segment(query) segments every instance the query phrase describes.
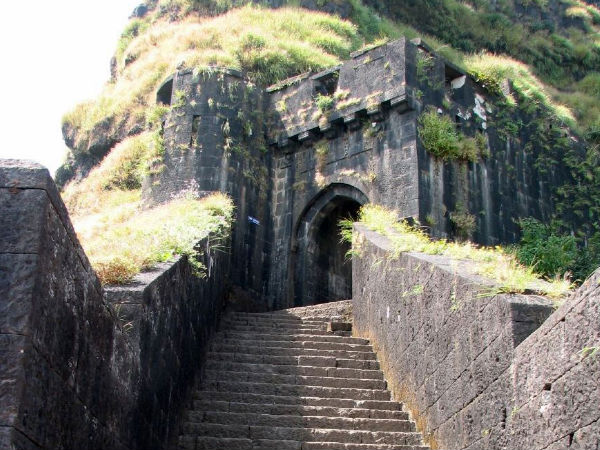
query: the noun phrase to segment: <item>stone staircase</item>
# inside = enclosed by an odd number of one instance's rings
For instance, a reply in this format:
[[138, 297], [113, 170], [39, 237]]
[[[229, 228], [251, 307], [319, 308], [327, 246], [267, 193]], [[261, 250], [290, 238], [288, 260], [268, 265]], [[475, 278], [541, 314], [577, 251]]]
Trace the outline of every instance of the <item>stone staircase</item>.
[[182, 450], [218, 449], [223, 450], [425, 450], [421, 436], [400, 403], [392, 401], [377, 360], [368, 340], [355, 338], [347, 331], [328, 332], [326, 318], [301, 318], [285, 312], [264, 314], [235, 313], [226, 318], [209, 351], [202, 383], [194, 394], [193, 408], [188, 411], [179, 444]]

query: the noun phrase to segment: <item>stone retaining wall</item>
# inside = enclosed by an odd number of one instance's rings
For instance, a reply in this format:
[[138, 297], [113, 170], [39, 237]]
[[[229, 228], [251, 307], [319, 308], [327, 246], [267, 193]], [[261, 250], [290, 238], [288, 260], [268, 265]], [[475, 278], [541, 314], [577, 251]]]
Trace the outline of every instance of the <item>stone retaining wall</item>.
[[385, 238], [359, 227], [362, 236], [361, 256], [353, 259], [353, 305], [355, 334], [372, 339], [396, 398], [407, 404], [433, 448], [460, 449], [539, 449], [596, 448], [599, 444], [600, 391], [598, 356], [583, 357], [581, 349], [600, 345], [599, 273], [594, 276], [554, 313], [551, 302], [539, 296], [510, 294], [494, 295], [493, 284], [469, 274], [465, 267], [442, 257], [418, 254], [402, 254], [396, 259], [390, 258], [390, 243]]
[[165, 449], [177, 433], [177, 419], [201, 362], [203, 346], [215, 327], [222, 309], [228, 260], [227, 254], [205, 251], [202, 262], [208, 267], [209, 277], [204, 280], [195, 278], [185, 259], [162, 267], [123, 296], [113, 290], [109, 295], [112, 302], [127, 304], [115, 310], [103, 296], [103, 290], [78, 241], [63, 203], [47, 170], [36, 164], [11, 160], [0, 160], [0, 329], [0, 449]]

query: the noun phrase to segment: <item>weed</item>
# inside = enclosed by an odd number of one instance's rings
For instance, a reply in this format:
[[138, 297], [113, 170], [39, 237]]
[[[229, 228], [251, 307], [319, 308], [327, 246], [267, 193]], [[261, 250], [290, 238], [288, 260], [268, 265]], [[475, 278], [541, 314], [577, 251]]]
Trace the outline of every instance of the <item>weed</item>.
[[315, 97], [315, 102], [319, 110], [323, 113], [325, 113], [329, 111], [333, 108], [334, 104], [334, 97], [325, 95], [319, 94], [318, 93], [316, 99]]

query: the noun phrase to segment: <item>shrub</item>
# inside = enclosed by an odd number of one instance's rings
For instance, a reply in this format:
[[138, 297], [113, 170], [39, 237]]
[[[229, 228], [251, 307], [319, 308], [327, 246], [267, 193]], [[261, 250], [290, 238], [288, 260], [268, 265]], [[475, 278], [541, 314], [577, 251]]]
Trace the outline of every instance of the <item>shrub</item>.
[[533, 218], [521, 219], [520, 224], [522, 231], [522, 237], [516, 252], [518, 259], [525, 264], [535, 267], [538, 272], [549, 277], [562, 276], [566, 273], [572, 271], [578, 258], [578, 252], [577, 243], [575, 237], [570, 235], [561, 234], [557, 231], [556, 226], [544, 224]]
[[459, 136], [456, 130], [455, 125], [449, 116], [438, 114], [433, 108], [419, 116], [418, 123], [419, 136], [426, 150], [435, 156], [444, 160], [455, 159], [459, 153], [460, 143]]
[[332, 109], [335, 101], [333, 97], [325, 95], [319, 94], [318, 94], [315, 100], [316, 104], [320, 111], [325, 112], [326, 112]]

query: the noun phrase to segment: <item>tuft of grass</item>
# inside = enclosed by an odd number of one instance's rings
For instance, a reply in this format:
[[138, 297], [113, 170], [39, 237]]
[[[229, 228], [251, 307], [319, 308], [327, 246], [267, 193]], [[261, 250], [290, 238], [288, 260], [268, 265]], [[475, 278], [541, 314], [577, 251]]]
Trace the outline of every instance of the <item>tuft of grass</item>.
[[139, 201], [134, 201], [117, 209], [105, 209], [101, 212], [93, 215], [73, 216], [73, 223], [84, 249], [103, 284], [121, 284], [129, 282], [137, 273], [151, 268], [158, 263], [172, 260], [179, 255], [186, 255], [196, 268], [201, 270], [195, 257], [198, 251], [195, 247], [200, 240], [210, 233], [224, 234], [228, 233], [232, 218], [233, 206], [232, 200], [222, 194], [214, 194], [201, 199], [191, 197], [176, 199], [166, 204], [147, 210], [142, 210]]
[[466, 68], [474, 78], [491, 92], [506, 97], [508, 104], [516, 104], [516, 99], [508, 92], [503, 89], [503, 85], [506, 81], [510, 80], [514, 89], [523, 97], [532, 102], [549, 109], [560, 120], [570, 126], [575, 126], [575, 117], [572, 112], [567, 106], [557, 103], [552, 97], [544, 85], [531, 71], [528, 65], [509, 57], [485, 52], [469, 56], [465, 60]]
[[114, 148], [96, 168], [81, 182], [73, 182], [67, 185], [62, 194], [64, 201], [73, 216], [80, 216], [98, 213], [106, 209], [116, 208], [120, 205], [125, 205], [138, 200], [141, 195], [140, 191], [142, 180], [148, 169], [149, 162], [155, 152], [154, 133], [147, 132], [128, 138]]
[[[535, 272], [534, 268], [519, 263], [514, 255], [499, 246], [493, 248], [479, 247], [469, 242], [460, 243], [443, 240], [432, 240], [422, 229], [410, 225], [404, 221], [398, 220], [396, 211], [391, 210], [379, 205], [370, 204], [362, 207], [359, 214], [358, 222], [370, 229], [379, 233], [390, 239], [396, 254], [407, 252], [418, 252], [434, 255], [442, 255], [457, 260], [464, 260], [472, 262], [472, 268], [475, 273], [490, 279], [497, 283], [497, 292], [512, 293], [522, 293], [532, 289], [554, 299], [562, 297], [568, 293], [573, 285], [566, 279], [555, 279], [545, 280]], [[341, 222], [342, 236], [347, 240], [352, 241], [352, 221], [347, 220]]]

